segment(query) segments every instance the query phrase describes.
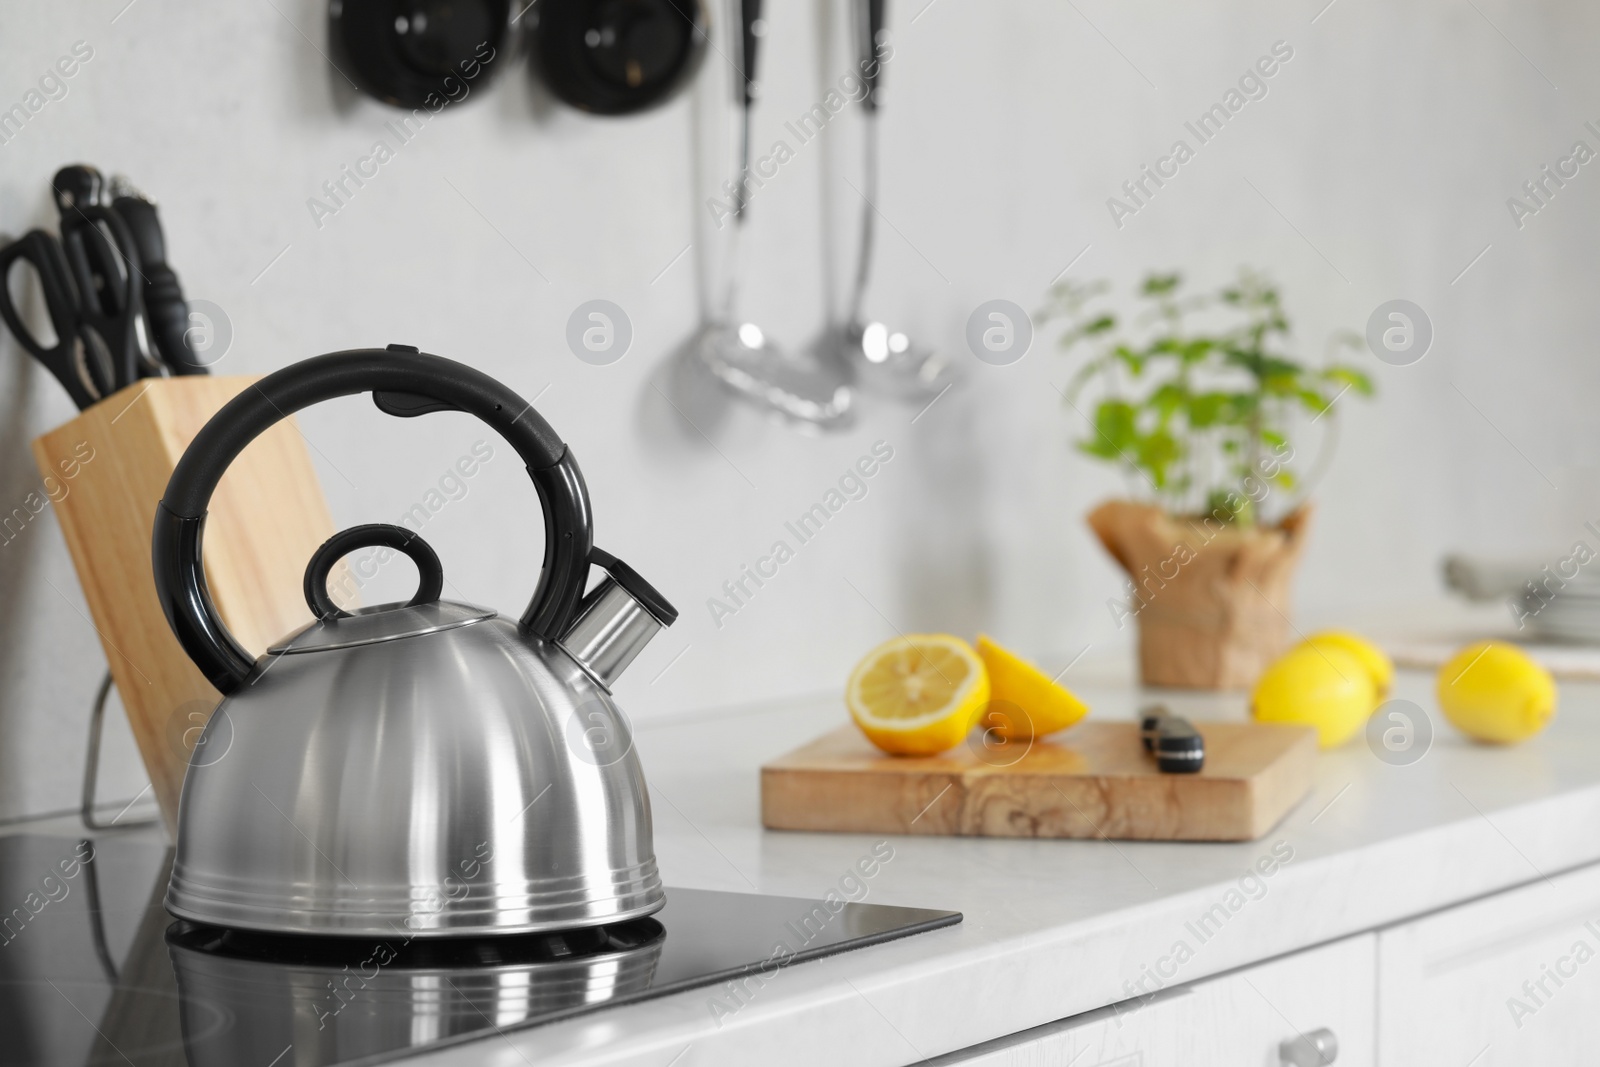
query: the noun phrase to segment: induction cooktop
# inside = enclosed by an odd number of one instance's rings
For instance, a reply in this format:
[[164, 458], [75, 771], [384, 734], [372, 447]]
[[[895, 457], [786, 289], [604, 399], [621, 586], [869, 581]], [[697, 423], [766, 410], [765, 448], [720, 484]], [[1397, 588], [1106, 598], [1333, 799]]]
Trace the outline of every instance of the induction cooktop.
[[668, 887], [666, 907], [650, 918], [586, 931], [464, 940], [279, 937], [177, 922], [161, 907], [172, 853], [149, 842], [19, 835], [0, 838], [0, 1065], [38, 1067], [131, 1064], [137, 1067], [317, 1067], [388, 1062], [412, 1053], [702, 987], [712, 1017], [732, 1016], [791, 964], [961, 922], [956, 912]]

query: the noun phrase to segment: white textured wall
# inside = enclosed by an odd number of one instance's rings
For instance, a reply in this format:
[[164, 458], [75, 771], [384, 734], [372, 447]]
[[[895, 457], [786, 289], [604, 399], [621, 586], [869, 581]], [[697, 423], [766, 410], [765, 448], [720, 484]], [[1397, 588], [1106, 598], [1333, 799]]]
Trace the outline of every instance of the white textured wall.
[[[81, 160], [130, 175], [163, 206], [172, 255], [190, 294], [226, 308], [236, 335], [222, 371], [259, 374], [321, 351], [402, 341], [473, 363], [528, 395], [572, 445], [590, 481], [600, 544], [632, 561], [685, 612], [634, 667], [620, 694], [637, 718], [835, 688], [862, 649], [898, 628], [985, 629], [1039, 657], [1122, 643], [1103, 605], [1117, 581], [1079, 520], [1119, 480], [1069, 453], [1079, 427], [1056, 394], [1070, 367], [1045, 341], [1009, 369], [970, 365], [969, 383], [924, 414], [874, 403], [849, 435], [808, 439], [735, 409], [689, 408], [698, 430], [659, 398], [665, 358], [695, 327], [711, 250], [701, 203], [714, 186], [727, 69], [713, 53], [695, 93], [643, 118], [598, 121], [558, 107], [531, 87], [522, 67], [435, 120], [319, 231], [304, 204], [340, 166], [366, 153], [392, 112], [355, 96], [325, 62], [322, 0], [193, 5], [170, 0], [73, 0], [0, 9], [0, 108], [14, 103], [78, 39], [95, 55], [0, 153], [0, 231], [15, 234], [51, 218], [46, 182], [59, 164]], [[1333, 327], [1361, 327], [1378, 302], [1406, 296], [1431, 313], [1438, 337], [1424, 362], [1401, 370], [1366, 360], [1383, 393], [1379, 404], [1348, 407], [1342, 453], [1319, 495], [1321, 508], [1300, 588], [1307, 611], [1371, 613], [1434, 591], [1442, 550], [1539, 551], [1571, 542], [1600, 510], [1595, 485], [1596, 167], [1590, 166], [1519, 232], [1504, 206], [1517, 187], [1600, 123], [1598, 10], [1573, 2], [1336, 0], [1207, 4], [1028, 0], [896, 0], [890, 13], [897, 53], [887, 70], [880, 276], [869, 306], [931, 342], [960, 351], [967, 314], [994, 296], [1036, 308], [1051, 280], [1088, 245], [1072, 276], [1130, 280], [1151, 267], [1176, 267], [1211, 283], [1249, 262], [1278, 276], [1310, 355]], [[86, 708], [104, 662], [53, 519], [0, 549], [0, 818], [74, 803]], [[789, 164], [755, 201], [748, 261], [749, 312], [783, 342], [802, 345], [822, 327], [857, 204], [846, 185], [856, 133], [848, 115]], [[419, 499], [480, 434], [454, 415], [398, 424], [353, 399], [302, 418], [338, 522], [390, 520]], [[460, 595], [515, 611], [533, 585], [539, 553], [535, 497], [505, 451], [427, 529]], [[838, 0], [773, 2], [757, 146], [768, 146], [844, 67]], [[716, 630], [704, 602], [880, 438], [895, 449], [865, 498], [849, 506], [736, 616]], [[1294, 48], [1263, 99], [1251, 103], [1143, 210], [1117, 230], [1104, 202], [1278, 40]], [[59, 388], [0, 342], [0, 498], [7, 510], [35, 485], [25, 442], [72, 414]], [[619, 302], [634, 321], [633, 350], [606, 369], [579, 363], [562, 341], [568, 313], [592, 297]], [[132, 796], [144, 782], [122, 729], [107, 754], [106, 797]]]

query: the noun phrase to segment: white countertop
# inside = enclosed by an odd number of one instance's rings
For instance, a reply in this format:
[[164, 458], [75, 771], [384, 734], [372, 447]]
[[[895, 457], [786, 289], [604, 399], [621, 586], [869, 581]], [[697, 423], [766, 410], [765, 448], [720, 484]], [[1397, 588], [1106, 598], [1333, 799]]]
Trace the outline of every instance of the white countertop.
[[[1546, 733], [1518, 747], [1494, 748], [1470, 743], [1437, 718], [1430, 673], [1402, 672], [1393, 696], [1414, 701], [1436, 718], [1433, 748], [1411, 767], [1380, 763], [1361, 738], [1319, 759], [1313, 793], [1260, 841], [1241, 845], [918, 837], [887, 837], [895, 854], [868, 883], [868, 902], [963, 911], [959, 925], [784, 968], [720, 1026], [710, 1007], [719, 989], [701, 989], [439, 1050], [404, 1061], [430, 1065], [622, 1064], [676, 1067], [729, 1063], [906, 1065], [1130, 998], [1128, 983], [1138, 983], [1183, 939], [1195, 953], [1164, 985], [1175, 986], [1600, 861], [1600, 682], [1562, 681], [1560, 712]], [[884, 837], [771, 832], [760, 828], [758, 766], [846, 720], [836, 696], [762, 709], [714, 713], [640, 725], [636, 734], [652, 792], [658, 858], [667, 885], [804, 897], [822, 897]], [[1128, 718], [1151, 697], [1121, 683], [1127, 664], [1082, 664], [1068, 679], [1101, 718]], [[1162, 694], [1160, 699], [1195, 719], [1243, 719], [1244, 695]], [[1246, 896], [1228, 897], [1259, 858], [1293, 853]], [[1222, 929], [1201, 944], [1190, 926], [1217, 903], [1236, 905]], [[4, 831], [79, 833], [74, 816], [6, 827]], [[159, 838], [153, 827], [128, 836]]]
[[[1436, 717], [1434, 748], [1412, 767], [1380, 763], [1360, 738], [1319, 760], [1313, 794], [1263, 839], [1249, 844], [1181, 844], [893, 836], [894, 856], [871, 881], [867, 901], [964, 911], [962, 925], [784, 968], [720, 1027], [711, 1010], [712, 990], [693, 991], [420, 1056], [415, 1062], [433, 1065], [632, 1064], [672, 1067], [730, 1063], [903, 1065], [1129, 998], [1127, 987], [1183, 939], [1198, 944], [1186, 928], [1233, 889], [1262, 855], [1293, 853], [1166, 984], [1180, 984], [1600, 860], [1600, 683], [1563, 682], [1559, 715], [1546, 733], [1518, 747], [1492, 748], [1468, 742], [1437, 718], [1431, 675], [1403, 671], [1393, 696], [1415, 701]], [[752, 712], [730, 713], [639, 727], [638, 740], [652, 790], [658, 854], [666, 884], [798, 896], [823, 896], [880, 838], [764, 831], [759, 824], [759, 764], [839, 724], [844, 714], [835, 698]], [[1107, 674], [1100, 685], [1080, 671], [1076, 687], [1100, 717], [1129, 718], [1145, 698]], [[1179, 696], [1168, 703], [1195, 718], [1243, 718], [1243, 695]]]

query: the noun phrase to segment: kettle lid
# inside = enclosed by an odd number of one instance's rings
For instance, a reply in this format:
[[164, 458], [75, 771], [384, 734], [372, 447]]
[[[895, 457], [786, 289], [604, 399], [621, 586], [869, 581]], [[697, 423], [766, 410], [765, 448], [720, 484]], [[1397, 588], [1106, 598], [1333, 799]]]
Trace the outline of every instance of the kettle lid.
[[[464, 626], [496, 617], [494, 611], [473, 605], [439, 600], [443, 583], [442, 570], [436, 552], [412, 531], [383, 523], [348, 528], [328, 539], [312, 557], [305, 572], [304, 587], [307, 603], [316, 619], [268, 649], [270, 655], [342, 649], [424, 635]], [[385, 547], [397, 550], [412, 559], [419, 573], [419, 589], [409, 602], [386, 604], [348, 612], [338, 607], [329, 596], [326, 583], [336, 561], [357, 547]]]
[[267, 649], [269, 655], [289, 654], [349, 648], [419, 636], [469, 625], [497, 617], [495, 611], [469, 604], [438, 600], [419, 604], [390, 604], [360, 609], [352, 613], [315, 620]]

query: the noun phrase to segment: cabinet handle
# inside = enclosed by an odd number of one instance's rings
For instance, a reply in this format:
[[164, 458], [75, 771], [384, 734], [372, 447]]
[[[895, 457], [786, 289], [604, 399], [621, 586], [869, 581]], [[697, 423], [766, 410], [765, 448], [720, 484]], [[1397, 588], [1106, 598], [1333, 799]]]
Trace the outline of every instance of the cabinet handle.
[[1321, 1028], [1300, 1035], [1295, 1038], [1281, 1042], [1278, 1051], [1282, 1067], [1325, 1067], [1334, 1063], [1338, 1053], [1338, 1043], [1335, 1034], [1329, 1029]]

